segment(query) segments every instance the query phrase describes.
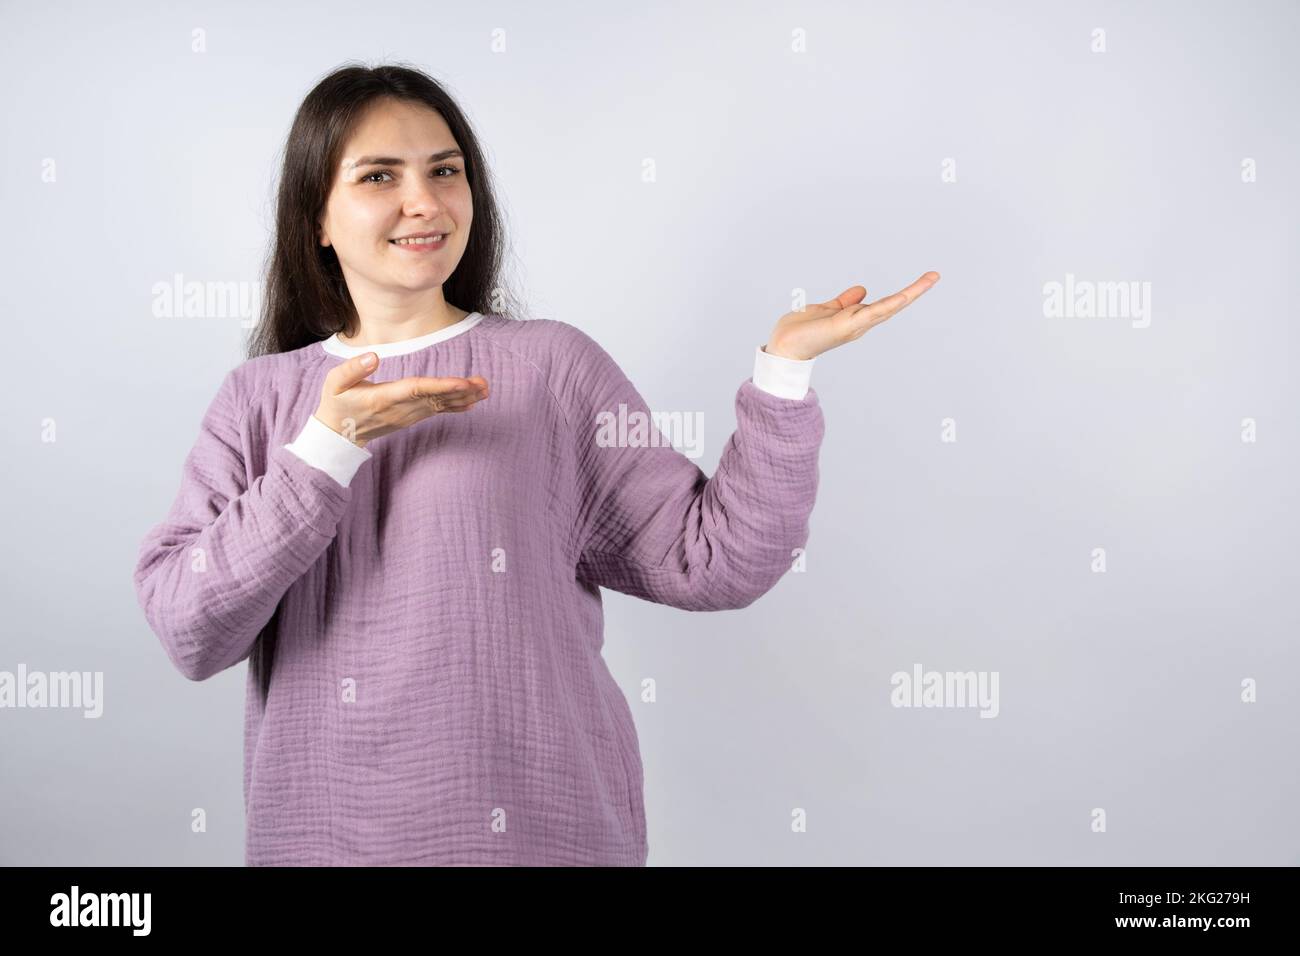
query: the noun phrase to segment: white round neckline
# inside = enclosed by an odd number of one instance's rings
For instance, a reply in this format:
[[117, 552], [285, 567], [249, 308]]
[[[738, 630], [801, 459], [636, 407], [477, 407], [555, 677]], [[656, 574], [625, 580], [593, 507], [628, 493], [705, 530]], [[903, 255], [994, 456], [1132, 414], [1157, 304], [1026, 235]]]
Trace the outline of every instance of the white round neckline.
[[473, 311], [463, 319], [451, 325], [424, 335], [399, 341], [368, 346], [349, 346], [339, 341], [337, 333], [322, 341], [321, 346], [327, 353], [344, 358], [350, 358], [370, 352], [374, 352], [381, 358], [405, 354], [419, 350], [467, 331], [484, 318], [483, 314]]

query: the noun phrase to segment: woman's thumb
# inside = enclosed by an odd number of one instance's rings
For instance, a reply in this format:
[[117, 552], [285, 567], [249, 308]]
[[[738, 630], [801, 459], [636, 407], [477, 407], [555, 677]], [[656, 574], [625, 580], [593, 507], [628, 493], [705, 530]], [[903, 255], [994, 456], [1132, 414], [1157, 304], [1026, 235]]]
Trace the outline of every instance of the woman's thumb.
[[368, 352], [361, 355], [353, 357], [337, 366], [334, 372], [336, 378], [335, 393], [348, 389], [364, 379], [376, 369], [378, 364], [378, 356], [372, 352]]
[[821, 304], [825, 307], [838, 311], [859, 303], [866, 297], [867, 291], [862, 285], [856, 285], [851, 287], [837, 297]]

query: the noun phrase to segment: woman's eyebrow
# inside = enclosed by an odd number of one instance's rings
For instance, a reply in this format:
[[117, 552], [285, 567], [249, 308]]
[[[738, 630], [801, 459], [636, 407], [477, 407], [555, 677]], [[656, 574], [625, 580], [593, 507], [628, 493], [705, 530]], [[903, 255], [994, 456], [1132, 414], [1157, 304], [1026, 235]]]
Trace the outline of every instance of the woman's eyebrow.
[[[405, 166], [405, 160], [396, 157], [368, 156], [362, 156], [346, 167], [349, 171], [365, 165], [380, 165]], [[448, 149], [431, 155], [427, 161], [431, 163], [455, 156], [463, 158], [463, 153], [458, 149]]]

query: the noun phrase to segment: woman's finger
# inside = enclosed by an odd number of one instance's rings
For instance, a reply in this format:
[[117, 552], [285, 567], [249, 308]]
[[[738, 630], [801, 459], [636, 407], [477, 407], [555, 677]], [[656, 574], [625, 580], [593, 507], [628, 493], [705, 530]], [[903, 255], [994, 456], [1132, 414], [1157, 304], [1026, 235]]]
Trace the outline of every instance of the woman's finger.
[[835, 314], [862, 301], [868, 293], [864, 286], [856, 285], [848, 289], [835, 298], [816, 304], [821, 308]]
[[914, 301], [936, 284], [940, 277], [938, 273], [932, 271], [926, 273], [906, 288], [875, 302], [862, 305], [852, 316], [854, 329], [865, 329], [884, 321]]
[[463, 412], [473, 407], [478, 403], [479, 399], [474, 399], [463, 402], [446, 404], [438, 410], [443, 413], [450, 412]]
[[379, 390], [375, 393], [380, 400], [389, 404], [412, 401], [425, 402], [434, 397], [438, 398], [443, 404], [479, 394], [480, 386], [469, 380], [459, 377], [441, 377], [413, 376], [374, 386]]

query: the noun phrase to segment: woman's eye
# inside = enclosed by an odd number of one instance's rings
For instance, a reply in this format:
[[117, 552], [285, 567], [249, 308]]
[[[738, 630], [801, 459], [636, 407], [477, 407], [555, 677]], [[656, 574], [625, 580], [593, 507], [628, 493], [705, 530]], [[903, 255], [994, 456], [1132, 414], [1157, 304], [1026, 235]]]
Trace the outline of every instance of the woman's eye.
[[[447, 171], [448, 175], [436, 175], [435, 178], [451, 178], [460, 173], [459, 168], [452, 166], [440, 166], [435, 170], [435, 174], [438, 174]], [[387, 170], [380, 170], [361, 177], [360, 181], [377, 183], [383, 181], [373, 178], [381, 176], [392, 176]]]

